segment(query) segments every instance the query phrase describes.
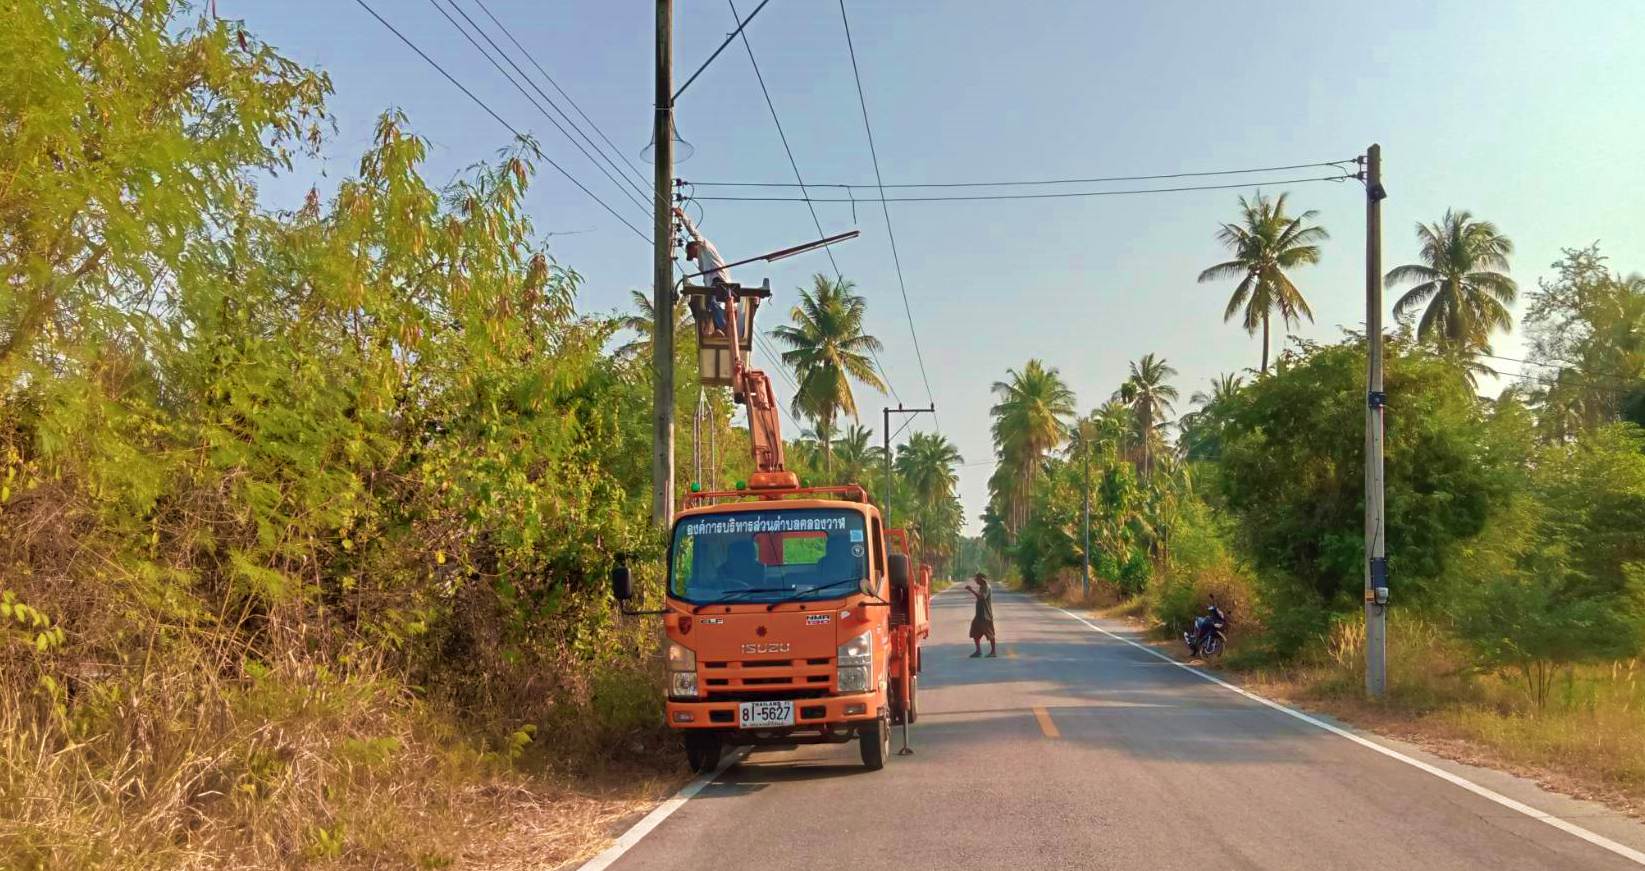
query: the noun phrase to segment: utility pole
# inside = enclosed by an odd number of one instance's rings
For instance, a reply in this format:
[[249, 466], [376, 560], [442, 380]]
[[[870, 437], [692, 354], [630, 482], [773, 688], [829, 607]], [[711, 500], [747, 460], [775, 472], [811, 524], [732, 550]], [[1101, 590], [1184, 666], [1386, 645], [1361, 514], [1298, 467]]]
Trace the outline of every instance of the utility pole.
[[891, 526], [890, 514], [894, 484], [892, 476], [891, 432], [889, 422], [892, 414], [904, 414], [935, 413], [934, 404], [923, 408], [906, 408], [900, 402], [896, 409], [883, 407], [883, 436], [886, 490], [882, 510], [887, 528]]
[[669, 522], [674, 502], [674, 303], [672, 255], [673, 235], [671, 203], [673, 185], [672, 60], [671, 56], [672, 0], [657, 0], [656, 13], [655, 105], [654, 112], [654, 273], [652, 354], [654, 395], [652, 476], [653, 480], [652, 522], [661, 529]]
[[1386, 612], [1388, 600], [1384, 502], [1384, 415], [1386, 403], [1383, 373], [1381, 234], [1381, 202], [1387, 195], [1381, 183], [1380, 146], [1372, 143], [1365, 157], [1364, 181], [1366, 190], [1366, 330], [1368, 365], [1368, 384], [1365, 447], [1365, 598], [1366, 694], [1374, 699], [1384, 694], [1386, 686]]
[[1091, 512], [1090, 499], [1089, 440], [1085, 422], [1081, 421], [1082, 430], [1080, 443], [1083, 462], [1084, 493], [1083, 498], [1083, 518], [1084, 534], [1082, 592], [1085, 597], [1089, 598], [1091, 580], [1090, 561], [1090, 528]]

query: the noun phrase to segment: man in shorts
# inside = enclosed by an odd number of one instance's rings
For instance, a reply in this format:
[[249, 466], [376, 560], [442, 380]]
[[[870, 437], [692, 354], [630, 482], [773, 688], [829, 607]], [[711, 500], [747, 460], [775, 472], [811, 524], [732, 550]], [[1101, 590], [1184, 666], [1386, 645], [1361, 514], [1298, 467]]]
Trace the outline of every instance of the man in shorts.
[[985, 637], [990, 641], [990, 650], [986, 657], [996, 657], [996, 640], [990, 583], [984, 574], [980, 572], [973, 577], [978, 587], [968, 585], [964, 588], [976, 599], [975, 612], [970, 629], [970, 636], [977, 648], [970, 658], [982, 657], [980, 642]]

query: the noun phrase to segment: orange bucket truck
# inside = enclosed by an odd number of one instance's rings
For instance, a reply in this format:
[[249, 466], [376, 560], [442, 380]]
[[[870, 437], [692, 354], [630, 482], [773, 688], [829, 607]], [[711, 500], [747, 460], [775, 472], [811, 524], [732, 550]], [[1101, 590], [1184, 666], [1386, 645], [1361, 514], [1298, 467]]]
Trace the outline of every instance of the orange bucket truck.
[[[726, 747], [858, 742], [864, 766], [882, 768], [890, 754], [894, 724], [906, 726], [915, 718], [920, 643], [929, 633], [929, 572], [913, 561], [906, 531], [887, 528], [884, 516], [859, 484], [805, 488], [784, 464], [777, 405], [765, 373], [747, 366], [753, 311], [771, 290], [718, 282], [711, 288], [685, 287], [698, 322], [702, 381], [731, 387], [735, 401], [747, 407], [755, 473], [732, 490], [689, 493], [672, 522], [662, 620], [667, 646], [666, 723], [681, 734], [690, 768], [699, 772], [717, 767]], [[613, 594], [622, 602], [633, 595], [628, 568], [620, 563], [612, 572]], [[708, 305], [720, 304], [727, 330], [707, 330]]]

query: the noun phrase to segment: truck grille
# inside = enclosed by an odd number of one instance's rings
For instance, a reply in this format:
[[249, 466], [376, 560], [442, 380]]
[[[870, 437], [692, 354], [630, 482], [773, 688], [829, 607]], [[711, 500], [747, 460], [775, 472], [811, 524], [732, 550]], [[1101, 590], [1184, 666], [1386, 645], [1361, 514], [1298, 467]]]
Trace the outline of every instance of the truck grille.
[[754, 700], [762, 698], [807, 697], [825, 695], [831, 687], [834, 673], [833, 658], [803, 658], [777, 660], [705, 661], [698, 673], [705, 693], [709, 698]]

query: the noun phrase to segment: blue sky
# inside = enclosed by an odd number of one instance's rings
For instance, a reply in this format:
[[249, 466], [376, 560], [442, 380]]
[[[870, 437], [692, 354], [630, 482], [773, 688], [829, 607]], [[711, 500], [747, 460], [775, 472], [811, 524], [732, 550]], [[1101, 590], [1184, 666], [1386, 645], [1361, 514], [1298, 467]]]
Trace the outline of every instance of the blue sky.
[[[1344, 159], [1382, 143], [1386, 184], [1384, 260], [1391, 267], [1415, 256], [1413, 226], [1457, 206], [1497, 223], [1517, 244], [1512, 273], [1528, 291], [1563, 248], [1599, 240], [1617, 268], [1645, 271], [1645, 51], [1645, 4], [1629, 2], [1341, 3], [902, 2], [847, 0], [885, 182], [930, 182], [1169, 173]], [[1033, 356], [1059, 368], [1087, 410], [1107, 398], [1136, 358], [1153, 351], [1177, 367], [1184, 399], [1216, 373], [1256, 366], [1259, 342], [1220, 318], [1229, 287], [1196, 285], [1198, 270], [1224, 258], [1213, 237], [1241, 190], [1068, 200], [891, 204], [891, 213], [938, 418], [914, 426], [940, 426], [966, 457], [960, 492], [972, 521], [987, 499], [990, 385]], [[441, 180], [507, 145], [509, 134], [352, 2], [219, 0], [217, 11], [334, 79], [338, 128], [325, 160], [264, 186], [271, 205], [294, 205], [312, 183], [325, 189], [354, 168], [380, 111], [399, 106], [432, 144], [429, 176]], [[807, 182], [874, 181], [837, 3], [819, 0], [773, 0], [747, 31]], [[485, 1], [639, 169], [651, 122], [652, 3]], [[678, 127], [696, 151], [677, 171], [699, 181], [793, 180], [743, 47], [734, 43], [679, 101]], [[555, 256], [587, 278], [580, 302], [586, 310], [614, 310], [650, 281], [650, 246], [544, 165], [528, 207]], [[648, 221], [423, 0], [369, 0], [374, 7], [643, 231]], [[1363, 320], [1363, 199], [1356, 184], [1283, 185], [1297, 208], [1315, 208], [1332, 235], [1321, 264], [1294, 275], [1318, 316], [1299, 335], [1330, 340]], [[835, 249], [840, 268], [870, 300], [870, 330], [887, 343], [882, 358], [903, 401], [927, 400], [878, 207], [820, 204], [825, 231], [861, 228], [863, 237]], [[815, 237], [803, 203], [706, 203], [702, 228], [731, 260]], [[734, 26], [727, 5], [696, 0], [676, 6], [676, 81], [682, 81]], [[827, 258], [818, 253], [737, 274], [745, 282], [769, 276], [778, 294], [762, 325], [768, 330]], [[882, 396], [860, 392], [863, 422], [877, 428]], [[1497, 338], [1497, 354], [1521, 357], [1518, 335]]]

